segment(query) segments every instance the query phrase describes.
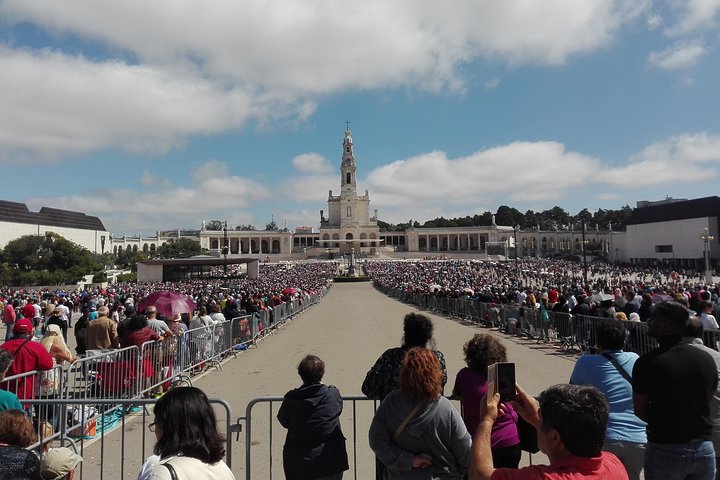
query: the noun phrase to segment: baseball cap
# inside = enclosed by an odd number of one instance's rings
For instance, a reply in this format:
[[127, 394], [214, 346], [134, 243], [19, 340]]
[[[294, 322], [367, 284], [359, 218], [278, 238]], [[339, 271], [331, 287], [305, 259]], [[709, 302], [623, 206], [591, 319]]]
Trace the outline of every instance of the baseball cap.
[[13, 333], [20, 334], [28, 334], [34, 331], [33, 323], [28, 319], [20, 319], [15, 322], [13, 329]]
[[82, 457], [69, 448], [65, 447], [59, 447], [49, 450], [43, 457], [41, 463], [41, 473], [43, 478], [47, 480], [60, 480], [76, 468], [79, 463], [83, 461]]

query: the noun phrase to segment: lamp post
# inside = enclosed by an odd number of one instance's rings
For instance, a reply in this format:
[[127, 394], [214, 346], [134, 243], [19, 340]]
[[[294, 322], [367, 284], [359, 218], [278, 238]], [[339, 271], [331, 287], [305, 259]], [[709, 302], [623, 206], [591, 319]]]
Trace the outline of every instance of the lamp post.
[[712, 285], [712, 273], [710, 269], [710, 242], [714, 240], [714, 236], [710, 235], [708, 228], [704, 228], [704, 234], [700, 235], [700, 239], [704, 242], [704, 248], [705, 270], [705, 280], [707, 285]]
[[513, 229], [514, 239], [515, 260], [516, 272], [518, 288], [520, 288], [521, 283], [520, 282], [520, 268], [518, 254], [518, 245], [517, 234], [519, 230], [519, 225], [515, 225]]
[[583, 274], [585, 285], [588, 285], [588, 274], [587, 267], [586, 250], [586, 246], [587, 242], [585, 238], [586, 225], [584, 217], [581, 219], [582, 227], [582, 245], [583, 267]]
[[227, 275], [227, 257], [229, 250], [227, 232], [227, 221], [225, 221], [223, 225], [223, 246], [222, 251], [224, 258], [224, 273], [226, 277]]

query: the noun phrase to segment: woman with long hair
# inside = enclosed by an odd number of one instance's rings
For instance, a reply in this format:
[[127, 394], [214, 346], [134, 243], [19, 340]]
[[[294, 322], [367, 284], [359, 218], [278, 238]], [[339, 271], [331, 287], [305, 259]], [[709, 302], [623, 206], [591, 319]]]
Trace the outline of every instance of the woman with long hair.
[[[62, 365], [66, 362], [71, 363], [77, 359], [76, 355], [72, 354], [68, 347], [62, 334], [61, 328], [55, 324], [48, 324], [40, 343], [50, 355], [52, 359], [52, 369], [39, 372], [38, 379], [38, 393], [40, 397], [46, 399], [53, 398], [60, 393], [62, 374], [57, 367]], [[40, 419], [49, 421], [55, 431], [59, 431], [60, 427], [60, 423], [57, 415], [59, 408], [52, 405], [43, 405], [39, 407], [40, 413]]]
[[[399, 387], [397, 381], [403, 358], [408, 350], [415, 347], [429, 348], [436, 357], [440, 366], [441, 374], [441, 392], [447, 381], [447, 375], [444, 355], [439, 351], [435, 349], [435, 343], [433, 337], [434, 326], [430, 318], [422, 314], [410, 313], [404, 316], [402, 345], [385, 351], [376, 361], [372, 368], [368, 371], [361, 388], [363, 393], [369, 398], [382, 400], [390, 393]], [[384, 477], [385, 465], [376, 457], [376, 479], [380, 480]]]
[[[468, 431], [474, 438], [480, 419], [480, 408], [482, 399], [486, 395], [488, 388], [487, 376], [488, 366], [498, 362], [507, 362], [506, 348], [497, 337], [489, 334], [477, 334], [463, 346], [465, 361], [467, 366], [458, 372], [453, 389], [453, 397], [460, 399], [462, 407], [462, 416]], [[521, 457], [520, 441], [517, 427], [518, 417], [512, 406], [508, 402], [505, 406], [505, 414], [498, 417], [492, 427], [491, 444], [494, 466], [498, 467], [517, 468]]]
[[447, 381], [447, 376], [444, 356], [440, 351], [436, 350], [433, 335], [434, 326], [430, 318], [422, 314], [410, 313], [404, 317], [404, 330], [402, 346], [386, 350], [377, 360], [371, 369], [367, 372], [366, 377], [362, 385], [362, 391], [367, 397], [375, 399], [382, 400], [392, 391], [398, 387], [397, 382], [398, 375], [404, 355], [410, 349], [416, 347], [429, 348], [437, 358], [441, 369], [441, 392]]
[[216, 415], [205, 393], [196, 387], [177, 387], [169, 391], [158, 400], [154, 408], [154, 422], [147, 426], [155, 434], [157, 441], [153, 450], [156, 456], [149, 459], [139, 476], [139, 480], [172, 480], [174, 471], [179, 480], [201, 479], [206, 480], [235, 480], [234, 475], [224, 461], [226, 439], [217, 429]]
[[442, 374], [439, 361], [434, 353], [424, 348], [416, 347], [407, 351], [401, 365], [398, 389], [388, 394], [380, 405], [373, 419], [369, 433], [370, 446], [376, 456], [386, 467], [385, 479], [462, 479], [468, 469], [470, 461], [471, 438], [460, 415], [451, 402], [442, 396]]

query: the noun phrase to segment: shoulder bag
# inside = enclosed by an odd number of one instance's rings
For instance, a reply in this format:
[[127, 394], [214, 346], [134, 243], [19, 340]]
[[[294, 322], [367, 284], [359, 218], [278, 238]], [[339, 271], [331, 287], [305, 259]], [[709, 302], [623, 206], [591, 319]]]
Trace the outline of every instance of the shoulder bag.
[[609, 353], [603, 352], [601, 355], [611, 362], [612, 364], [618, 371], [628, 382], [632, 384], [632, 378], [624, 368], [622, 368], [615, 358], [610, 355]]
[[397, 441], [398, 437], [404, 430], [411, 419], [415, 416], [425, 403], [424, 401], [419, 401], [400, 424], [395, 431], [393, 435], [393, 440]]
[[179, 480], [179, 478], [176, 471], [172, 465], [168, 462], [162, 464], [169, 470], [171, 477], [172, 480]]

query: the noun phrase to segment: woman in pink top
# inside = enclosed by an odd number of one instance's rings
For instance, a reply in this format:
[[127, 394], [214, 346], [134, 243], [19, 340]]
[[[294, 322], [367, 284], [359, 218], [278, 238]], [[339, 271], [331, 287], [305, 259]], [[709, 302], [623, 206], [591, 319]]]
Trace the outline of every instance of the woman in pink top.
[[[474, 437], [479, 421], [481, 400], [487, 392], [487, 367], [494, 363], [507, 361], [506, 349], [496, 337], [488, 334], [477, 334], [465, 344], [463, 349], [467, 366], [458, 372], [453, 389], [453, 397], [461, 401], [463, 419], [469, 433]], [[506, 414], [498, 417], [492, 428], [491, 443], [494, 467], [517, 468], [521, 457], [520, 442], [517, 427], [518, 416], [512, 407], [508, 402], [505, 406]]]

